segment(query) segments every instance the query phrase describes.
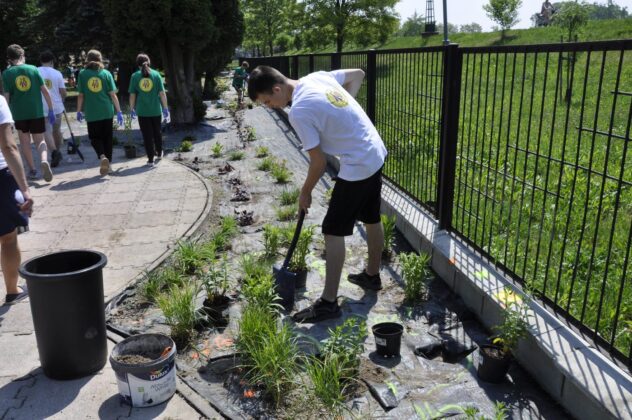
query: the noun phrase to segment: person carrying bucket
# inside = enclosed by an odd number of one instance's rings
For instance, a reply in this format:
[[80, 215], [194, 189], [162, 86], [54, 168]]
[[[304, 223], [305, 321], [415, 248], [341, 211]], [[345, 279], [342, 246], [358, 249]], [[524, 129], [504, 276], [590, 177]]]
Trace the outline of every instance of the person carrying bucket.
[[361, 86], [365, 73], [359, 69], [351, 69], [312, 73], [298, 80], [289, 79], [273, 68], [266, 66], [259, 66], [250, 73], [248, 91], [249, 97], [271, 108], [283, 108], [292, 102], [289, 119], [310, 159], [308, 171], [299, 196], [299, 211], [308, 211], [312, 201], [312, 191], [327, 167], [325, 153], [340, 157], [340, 168], [328, 210], [322, 223], [322, 231], [325, 237], [326, 269], [325, 287], [320, 298], [311, 306], [293, 315], [295, 322], [315, 322], [341, 316], [341, 310], [336, 300], [345, 256], [345, 236], [352, 235], [354, 224], [358, 220], [364, 223], [367, 232], [368, 252], [368, 263], [363, 272], [347, 276], [349, 281], [365, 289], [381, 290], [381, 280], [379, 275], [381, 256], [384, 241], [380, 215], [381, 195], [381, 172], [387, 152], [381, 137], [366, 114], [354, 98]]
[[84, 118], [83, 110], [85, 104], [85, 117], [88, 127], [88, 136], [95, 151], [100, 161], [99, 169], [101, 177], [110, 173], [110, 166], [112, 162], [113, 138], [113, 129], [112, 120], [115, 111], [118, 126], [123, 126], [123, 118], [116, 92], [116, 86], [111, 73], [105, 69], [101, 53], [97, 50], [90, 50], [87, 55], [87, 63], [85, 67], [79, 74], [77, 82], [77, 89], [79, 93], [77, 103], [77, 121], [82, 122]]
[[140, 53], [136, 59], [136, 63], [139, 68], [132, 76], [129, 87], [130, 96], [129, 101], [132, 117], [134, 118], [138, 115], [139, 124], [148, 158], [147, 165], [154, 167], [154, 156], [158, 162], [163, 156], [161, 125], [161, 114], [166, 121], [169, 117], [169, 113], [167, 101], [162, 78], [156, 70], [150, 68], [150, 60], [147, 55]]
[[241, 104], [243, 100], [244, 89], [245, 87], [245, 83], [249, 76], [248, 75], [247, 70], [249, 66], [249, 62], [243, 61], [241, 66], [236, 68], [233, 73], [233, 77], [232, 84], [233, 87], [236, 91], [238, 95], [238, 103]]
[[26, 286], [18, 286], [18, 271], [21, 261], [21, 253], [18, 243], [18, 229], [28, 227], [28, 218], [32, 214], [33, 203], [19, 152], [13, 136], [11, 124], [14, 122], [8, 105], [4, 97], [0, 96], [0, 252], [2, 256], [0, 263], [4, 278], [6, 290], [5, 305], [12, 305], [28, 297], [28, 291]]

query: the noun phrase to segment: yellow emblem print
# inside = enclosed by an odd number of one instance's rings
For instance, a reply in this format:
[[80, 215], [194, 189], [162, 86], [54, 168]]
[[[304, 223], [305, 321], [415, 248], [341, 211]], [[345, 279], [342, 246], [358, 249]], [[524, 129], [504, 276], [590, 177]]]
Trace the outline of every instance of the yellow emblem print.
[[153, 81], [149, 78], [142, 78], [139, 83], [139, 88], [144, 92], [149, 92], [152, 90], [153, 86]]
[[52, 81], [49, 79], [45, 79], [45, 84], [48, 90], [51, 90], [53, 86], [52, 85]]
[[31, 87], [31, 82], [28, 76], [23, 75], [19, 75], [15, 80], [16, 87], [19, 91], [24, 92], [28, 91]]
[[90, 91], [94, 93], [98, 93], [101, 92], [102, 88], [102, 82], [100, 78], [96, 77], [91, 77], [88, 81], [87, 86]]
[[344, 94], [336, 90], [330, 90], [326, 92], [326, 96], [330, 103], [331, 103], [335, 106], [340, 108], [345, 107], [349, 104]]

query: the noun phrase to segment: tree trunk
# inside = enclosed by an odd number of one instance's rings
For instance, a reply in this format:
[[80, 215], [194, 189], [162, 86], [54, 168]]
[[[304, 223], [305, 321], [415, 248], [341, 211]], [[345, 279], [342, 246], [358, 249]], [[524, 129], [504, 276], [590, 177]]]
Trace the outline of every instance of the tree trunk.
[[129, 62], [124, 62], [118, 63], [118, 78], [117, 82], [118, 92], [119, 99], [123, 98], [125, 100], [129, 95], [128, 91], [132, 73], [134, 72], [134, 70]]
[[341, 32], [337, 32], [336, 39], [336, 52], [338, 53], [342, 52], [344, 41], [344, 36]]
[[216, 84], [215, 79], [213, 76], [213, 70], [208, 68], [205, 72], [205, 80], [203, 90], [203, 99], [208, 100], [213, 99], [217, 99], [215, 96], [215, 92]]
[[185, 124], [194, 123], [193, 97], [194, 93], [194, 77], [195, 73], [193, 68], [194, 60], [194, 56], [188, 48], [182, 46], [172, 40], [164, 40], [159, 42], [160, 49], [162, 60], [165, 66], [165, 71], [167, 79], [169, 96], [172, 108], [171, 121], [177, 124]]

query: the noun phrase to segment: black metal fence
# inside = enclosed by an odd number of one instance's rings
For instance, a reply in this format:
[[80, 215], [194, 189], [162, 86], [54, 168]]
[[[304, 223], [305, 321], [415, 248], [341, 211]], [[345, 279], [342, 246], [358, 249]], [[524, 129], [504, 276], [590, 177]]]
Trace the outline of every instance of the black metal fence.
[[604, 42], [475, 48], [443, 47], [249, 59], [252, 68], [259, 64], [270, 64], [294, 79], [314, 71], [361, 67], [367, 74], [357, 99], [377, 127], [390, 153], [384, 169], [385, 176], [438, 218], [440, 226], [465, 240], [516, 281], [528, 284], [549, 307], [592, 338], [595, 343], [631, 368], [632, 358], [632, 274], [630, 250], [632, 246], [632, 166], [630, 128], [632, 117], [632, 40]]

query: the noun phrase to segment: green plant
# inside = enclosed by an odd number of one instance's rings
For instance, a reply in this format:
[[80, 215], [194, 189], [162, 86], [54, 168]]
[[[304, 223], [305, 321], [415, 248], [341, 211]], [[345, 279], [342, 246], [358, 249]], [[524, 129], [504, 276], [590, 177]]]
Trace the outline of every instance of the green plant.
[[179, 148], [178, 149], [179, 152], [187, 152], [191, 151], [193, 146], [191, 142], [187, 140], [183, 140], [181, 143]]
[[181, 267], [182, 271], [188, 274], [193, 274], [201, 268], [204, 260], [204, 255], [200, 246], [191, 241], [179, 241], [176, 253], [176, 260], [179, 267]]
[[157, 302], [166, 319], [166, 323], [171, 327], [171, 336], [181, 349], [185, 348], [190, 339], [196, 324], [200, 319], [195, 306], [195, 299], [199, 288], [193, 283], [189, 283], [181, 286], [172, 285], [167, 292], [158, 296]]
[[207, 295], [207, 299], [211, 302], [225, 296], [229, 286], [228, 269], [228, 263], [226, 254], [224, 254], [219, 262], [214, 262], [210, 265], [209, 269], [202, 277], [202, 285]]
[[286, 183], [290, 181], [291, 175], [290, 171], [287, 168], [285, 161], [280, 163], [276, 162], [271, 169], [271, 175], [276, 179], [277, 183]]
[[232, 150], [229, 154], [229, 160], [234, 161], [243, 159], [245, 155], [245, 152], [241, 150]]
[[247, 134], [246, 135], [246, 141], [250, 142], [256, 140], [256, 131], [254, 127], [247, 126], [246, 129]]
[[300, 189], [296, 188], [291, 190], [285, 189], [281, 192], [280, 199], [280, 203], [284, 206], [289, 205], [293, 205], [297, 203], [299, 195], [300, 195]]
[[150, 272], [144, 271], [144, 280], [141, 284], [139, 289], [141, 296], [149, 302], [154, 302], [165, 286], [164, 279], [159, 273], [160, 272], [156, 271]]
[[502, 294], [503, 318], [503, 322], [493, 327], [493, 329], [497, 334], [496, 338], [493, 340], [493, 344], [500, 346], [504, 354], [509, 354], [516, 348], [519, 341], [527, 335], [528, 331], [528, 325], [529, 306], [524, 300], [510, 290], [506, 288]]
[[223, 149], [223, 145], [219, 143], [216, 142], [213, 146], [211, 150], [212, 150], [212, 156], [216, 158], [220, 157], [222, 153]]
[[287, 221], [295, 219], [297, 217], [298, 209], [298, 203], [293, 205], [280, 207], [276, 209], [276, 213], [278, 221]]
[[383, 226], [384, 238], [384, 243], [383, 256], [389, 257], [392, 253], [395, 237], [396, 217], [395, 215], [389, 216], [382, 214], [381, 217], [381, 221]]
[[276, 226], [270, 224], [266, 224], [263, 228], [264, 257], [267, 258], [274, 258], [278, 255], [278, 250], [281, 244], [281, 240], [282, 232], [280, 228]]
[[495, 403], [494, 412], [494, 419], [497, 420], [506, 420], [508, 417], [508, 408], [504, 402], [500, 401], [496, 401]]
[[325, 340], [321, 353], [325, 355], [337, 354], [343, 357], [343, 367], [350, 369], [356, 374], [360, 365], [360, 358], [364, 350], [363, 343], [367, 336], [367, 328], [365, 320], [357, 317], [351, 317], [345, 320], [343, 324], [338, 326], [333, 330], [329, 329], [329, 338]]
[[241, 291], [244, 298], [248, 305], [256, 305], [265, 308], [272, 313], [276, 313], [279, 307], [275, 302], [277, 300], [278, 296], [275, 290], [273, 274], [269, 272], [258, 276], [245, 277]]
[[289, 264], [289, 269], [294, 272], [298, 272], [300, 271], [307, 270], [307, 265], [306, 258], [309, 252], [309, 248], [313, 238], [313, 234], [315, 227], [314, 225], [307, 227], [303, 227], [298, 239], [297, 244], [292, 257]]
[[230, 244], [230, 240], [237, 234], [238, 230], [237, 226], [237, 222], [235, 218], [230, 216], [223, 217], [220, 225], [220, 229], [212, 236], [211, 242], [215, 250], [226, 250]]
[[413, 304], [419, 299], [423, 299], [426, 292], [426, 282], [430, 276], [430, 268], [427, 266], [430, 259], [430, 255], [423, 253], [419, 255], [411, 251], [411, 253], [403, 253], [399, 255], [400, 262], [402, 267], [402, 274], [405, 284], [404, 288], [405, 296], [405, 300], [412, 304]]
[[243, 276], [244, 280], [251, 279], [256, 279], [264, 276], [270, 272], [270, 267], [265, 263], [267, 262], [261, 260], [256, 256], [252, 254], [246, 254], [241, 257], [241, 264]]
[[273, 157], [266, 157], [258, 164], [257, 169], [268, 172], [272, 170], [275, 165], [275, 161]]
[[312, 391], [316, 397], [320, 399], [324, 405], [336, 415], [340, 414], [343, 408], [346, 399], [345, 394], [350, 384], [346, 378], [349, 374], [342, 364], [341, 356], [337, 355], [328, 355], [321, 359], [314, 357], [309, 358], [305, 366], [307, 375], [311, 382], [312, 387]]
[[269, 155], [269, 151], [268, 147], [262, 146], [260, 146], [256, 148], [255, 155], [258, 158], [263, 158]]
[[328, 204], [331, 200], [333, 193], [333, 188], [330, 188], [326, 190], [323, 197], [324, 197], [325, 203], [327, 203]]

